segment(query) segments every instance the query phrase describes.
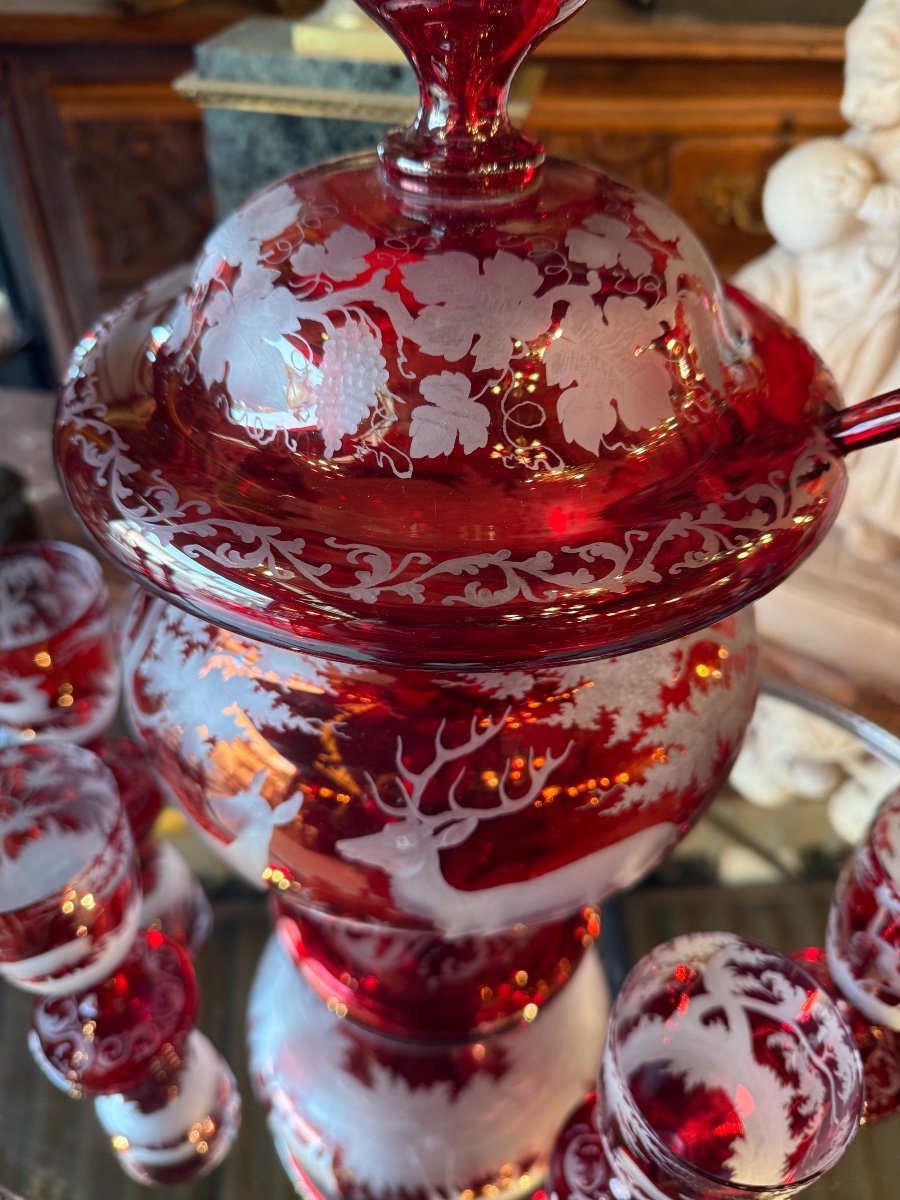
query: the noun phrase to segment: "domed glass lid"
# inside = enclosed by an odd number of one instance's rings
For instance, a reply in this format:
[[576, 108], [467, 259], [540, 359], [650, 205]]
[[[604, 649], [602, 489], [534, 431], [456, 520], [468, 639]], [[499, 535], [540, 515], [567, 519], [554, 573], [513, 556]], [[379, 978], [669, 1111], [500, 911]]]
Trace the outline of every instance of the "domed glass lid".
[[[823, 536], [844, 491], [842, 452], [860, 441], [859, 421], [833, 415], [834, 383], [798, 335], [736, 293], [726, 296], [697, 239], [662, 203], [598, 171], [544, 157], [506, 119], [503, 101], [510, 72], [542, 31], [575, 9], [575, 3], [385, 3], [422, 78], [423, 108], [413, 128], [387, 137], [376, 154], [334, 161], [274, 183], [215, 230], [194, 267], [158, 281], [101, 322], [80, 344], [64, 388], [58, 427], [59, 460], [75, 508], [104, 547], [144, 582], [201, 615], [268, 640], [350, 659], [436, 668], [584, 658], [638, 648], [711, 623], [756, 598], [790, 572]], [[897, 431], [891, 406], [886, 423], [863, 441]]]

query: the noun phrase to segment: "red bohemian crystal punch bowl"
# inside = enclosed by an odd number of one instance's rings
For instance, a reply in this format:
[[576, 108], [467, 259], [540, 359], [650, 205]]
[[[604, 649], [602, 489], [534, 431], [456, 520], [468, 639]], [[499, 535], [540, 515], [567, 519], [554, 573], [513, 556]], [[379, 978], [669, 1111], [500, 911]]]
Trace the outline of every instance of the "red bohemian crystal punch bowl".
[[523, 923], [559, 920], [637, 881], [685, 835], [720, 785], [740, 746], [756, 696], [756, 645], [751, 611], [706, 630], [636, 654], [570, 667], [436, 675], [337, 664], [234, 635], [143, 595], [135, 605], [126, 633], [126, 698], [130, 719], [180, 803], [246, 877], [273, 885], [281, 901], [385, 926], [430, 930], [444, 937], [489, 936]]
[[[362, 1029], [403, 1034], [418, 1055], [434, 1036], [451, 1037], [451, 1051], [509, 1035], [531, 1084], [563, 1049], [589, 1067], [605, 1004], [593, 957], [569, 952], [596, 936], [584, 907], [637, 880], [687, 832], [735, 756], [756, 692], [751, 602], [785, 577], [822, 539], [844, 494], [844, 452], [900, 433], [900, 400], [891, 394], [841, 414], [835, 384], [808, 346], [784, 324], [720, 282], [693, 234], [661, 203], [597, 170], [551, 159], [509, 124], [504, 103], [512, 72], [539, 37], [580, 7], [575, 0], [363, 0], [403, 46], [420, 75], [421, 111], [411, 129], [386, 136], [377, 154], [351, 156], [285, 178], [249, 201], [210, 236], [195, 266], [157, 280], [85, 335], [64, 386], [56, 435], [60, 466], [74, 506], [97, 541], [143, 584], [188, 611], [145, 597], [132, 616], [126, 672], [130, 715], [182, 805], [245, 874], [275, 889], [277, 934], [260, 969], [251, 1006], [251, 1067], [289, 1174], [337, 1200], [471, 1194], [513, 1164], [530, 1191], [550, 1148], [545, 1125], [523, 1130], [520, 1092], [447, 1087], [446, 1062], [408, 1105], [398, 1126], [388, 1097], [409, 1094], [408, 1080], [391, 1075], [345, 1112], [334, 1105], [334, 1054]], [[395, 1152], [428, 1120], [441, 1132], [436, 1159], [407, 1170]], [[580, 1080], [568, 1069], [534, 1092], [547, 1122]], [[440, 968], [452, 982], [439, 1005], [403, 993]], [[349, 1170], [343, 1118], [351, 1119], [360, 1169]], [[362, 1110], [377, 1114], [368, 1144], [358, 1136]], [[562, 1039], [552, 1016], [575, 1012]]]
[[892, 396], [839, 414], [835, 384], [808, 346], [784, 324], [734, 290], [725, 290], [693, 234], [660, 202], [595, 169], [550, 159], [508, 124], [503, 103], [510, 73], [536, 39], [577, 4], [438, 2], [364, 5], [401, 39], [422, 74], [422, 112], [412, 129], [385, 138], [379, 153], [341, 159], [292, 175], [253, 198], [212, 234], [194, 268], [159, 280], [98, 324], [81, 342], [64, 390], [58, 425], [59, 460], [74, 507], [102, 546], [141, 581], [203, 617], [278, 644], [348, 660], [432, 669], [573, 661], [638, 649], [711, 624], [771, 589], [818, 544], [835, 515], [845, 487], [842, 454], [900, 430], [900, 403]]

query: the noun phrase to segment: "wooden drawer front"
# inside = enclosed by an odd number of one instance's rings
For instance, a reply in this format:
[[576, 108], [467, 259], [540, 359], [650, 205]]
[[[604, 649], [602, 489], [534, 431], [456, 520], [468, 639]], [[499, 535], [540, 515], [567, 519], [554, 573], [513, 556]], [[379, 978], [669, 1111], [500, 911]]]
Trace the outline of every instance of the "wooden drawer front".
[[540, 137], [548, 154], [585, 163], [601, 165], [613, 174], [657, 195], [666, 195], [670, 187], [671, 138], [663, 134], [626, 135], [588, 129], [584, 130], [540, 130]]

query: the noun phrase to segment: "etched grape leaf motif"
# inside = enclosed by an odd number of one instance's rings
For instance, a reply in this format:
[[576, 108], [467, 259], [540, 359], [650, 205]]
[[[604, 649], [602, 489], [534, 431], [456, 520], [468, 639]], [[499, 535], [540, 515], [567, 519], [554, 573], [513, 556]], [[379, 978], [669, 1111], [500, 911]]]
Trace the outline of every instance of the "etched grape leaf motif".
[[[681, 217], [661, 201], [651, 195], [639, 195], [633, 206], [634, 218], [645, 225], [651, 236], [658, 242], [674, 249], [674, 257], [679, 260], [683, 260], [685, 235], [691, 231]], [[694, 239], [694, 255], [703, 255], [698, 242]]]
[[284, 336], [296, 332], [302, 307], [288, 289], [273, 286], [274, 274], [256, 262], [243, 265], [231, 289], [223, 285], [216, 290], [206, 307], [207, 326], [201, 338], [198, 362], [200, 373], [208, 388], [218, 382], [226, 384], [233, 406], [258, 412], [282, 408], [295, 372], [289, 363], [294, 350]]
[[682, 291], [687, 280], [703, 294], [718, 296], [721, 292], [717, 273], [709, 257], [690, 229], [676, 213], [655, 197], [645, 195], [636, 202], [633, 209], [634, 218], [646, 226], [646, 231], [642, 236], [666, 251], [665, 279], [668, 293], [671, 299]]
[[720, 390], [724, 385], [723, 357], [738, 360], [739, 352], [737, 334], [730, 327], [721, 298], [714, 292], [706, 292], [696, 280], [689, 280], [683, 293], [681, 306], [690, 344], [697, 363], [705, 378], [713, 389]]
[[170, 329], [167, 345], [169, 352], [175, 353], [184, 345], [193, 327], [194, 315], [223, 262], [248, 270], [257, 263], [261, 245], [282, 233], [298, 219], [298, 205], [296, 195], [288, 184], [281, 183], [262, 193], [237, 210], [221, 225], [215, 229], [205, 243], [194, 277], [191, 290], [176, 299], [166, 322]]
[[458, 440], [464, 451], [468, 453], [487, 444], [490, 415], [488, 408], [471, 397], [471, 385], [467, 377], [459, 373], [443, 372], [442, 374], [429, 376], [421, 381], [420, 390], [428, 404], [420, 406], [413, 411], [411, 422], [411, 456], [416, 457], [433, 457], [450, 454]]
[[203, 256], [197, 276], [198, 283], [208, 282], [222, 259], [234, 266], [245, 266], [250, 259], [255, 261], [260, 246], [281, 234], [298, 219], [298, 200], [293, 188], [288, 183], [281, 183], [260, 194], [238, 209], [211, 234], [204, 246]]
[[472, 352], [477, 370], [506, 370], [513, 356], [516, 342], [527, 343], [545, 334], [550, 324], [552, 301], [536, 295], [543, 281], [539, 268], [532, 262], [502, 250], [482, 263], [470, 253], [452, 251], [403, 266], [404, 283], [423, 307], [404, 333], [426, 353], [454, 363]]
[[649, 429], [672, 415], [671, 381], [665, 356], [650, 343], [660, 331], [641, 302], [632, 298], [610, 298], [601, 312], [589, 296], [574, 300], [558, 331], [545, 352], [544, 361], [547, 381], [565, 388], [558, 400], [558, 413], [566, 439], [596, 454], [619, 420], [629, 430]]
[[316, 392], [316, 407], [319, 430], [325, 443], [325, 457], [331, 457], [338, 451], [345, 436], [355, 433], [378, 402], [379, 394], [388, 384], [388, 372], [379, 342], [368, 325], [349, 318], [344, 325], [336, 328], [325, 343], [321, 367], [322, 380]]
[[665, 263], [665, 281], [669, 308], [665, 319], [679, 322], [684, 328], [684, 335], [692, 351], [692, 357], [713, 389], [721, 389], [725, 382], [722, 364], [748, 357], [749, 350], [742, 351], [741, 339], [725, 302], [718, 276], [706, 253], [677, 215], [652, 197], [646, 197], [634, 207], [634, 218], [643, 222], [658, 244], [667, 248]]
[[611, 269], [619, 265], [637, 278], [651, 271], [653, 265], [650, 253], [642, 246], [629, 239], [630, 228], [626, 223], [601, 213], [597, 213], [590, 216], [581, 227], [571, 229], [566, 236], [566, 244], [570, 259], [594, 269]]
[[365, 256], [376, 248], [373, 239], [366, 234], [349, 226], [342, 226], [319, 244], [308, 242], [301, 244], [291, 257], [292, 268], [301, 276], [324, 276], [336, 282], [345, 282], [355, 279], [369, 268]]

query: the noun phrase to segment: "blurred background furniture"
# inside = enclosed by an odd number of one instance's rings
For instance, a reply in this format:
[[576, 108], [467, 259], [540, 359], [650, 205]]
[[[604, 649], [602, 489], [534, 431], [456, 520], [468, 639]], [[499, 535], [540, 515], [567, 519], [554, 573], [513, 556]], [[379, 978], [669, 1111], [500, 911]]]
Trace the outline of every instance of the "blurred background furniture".
[[[91, 319], [147, 278], [192, 255], [213, 222], [199, 109], [172, 89], [171, 81], [191, 67], [193, 46], [246, 16], [264, 12], [250, 0], [198, 0], [152, 16], [132, 16], [105, 0], [0, 0], [0, 259], [10, 278], [9, 292], [35, 332], [29, 352], [31, 376], [16, 383], [48, 384]], [[527, 123], [553, 153], [597, 162], [664, 197], [691, 223], [726, 274], [767, 247], [758, 201], [767, 169], [790, 145], [809, 136], [839, 132], [844, 26], [858, 7], [856, 0], [790, 0], [737, 7], [722, 0], [659, 0], [646, 12], [622, 0], [591, 0], [577, 18], [539, 49], [534, 60], [547, 72]]]

